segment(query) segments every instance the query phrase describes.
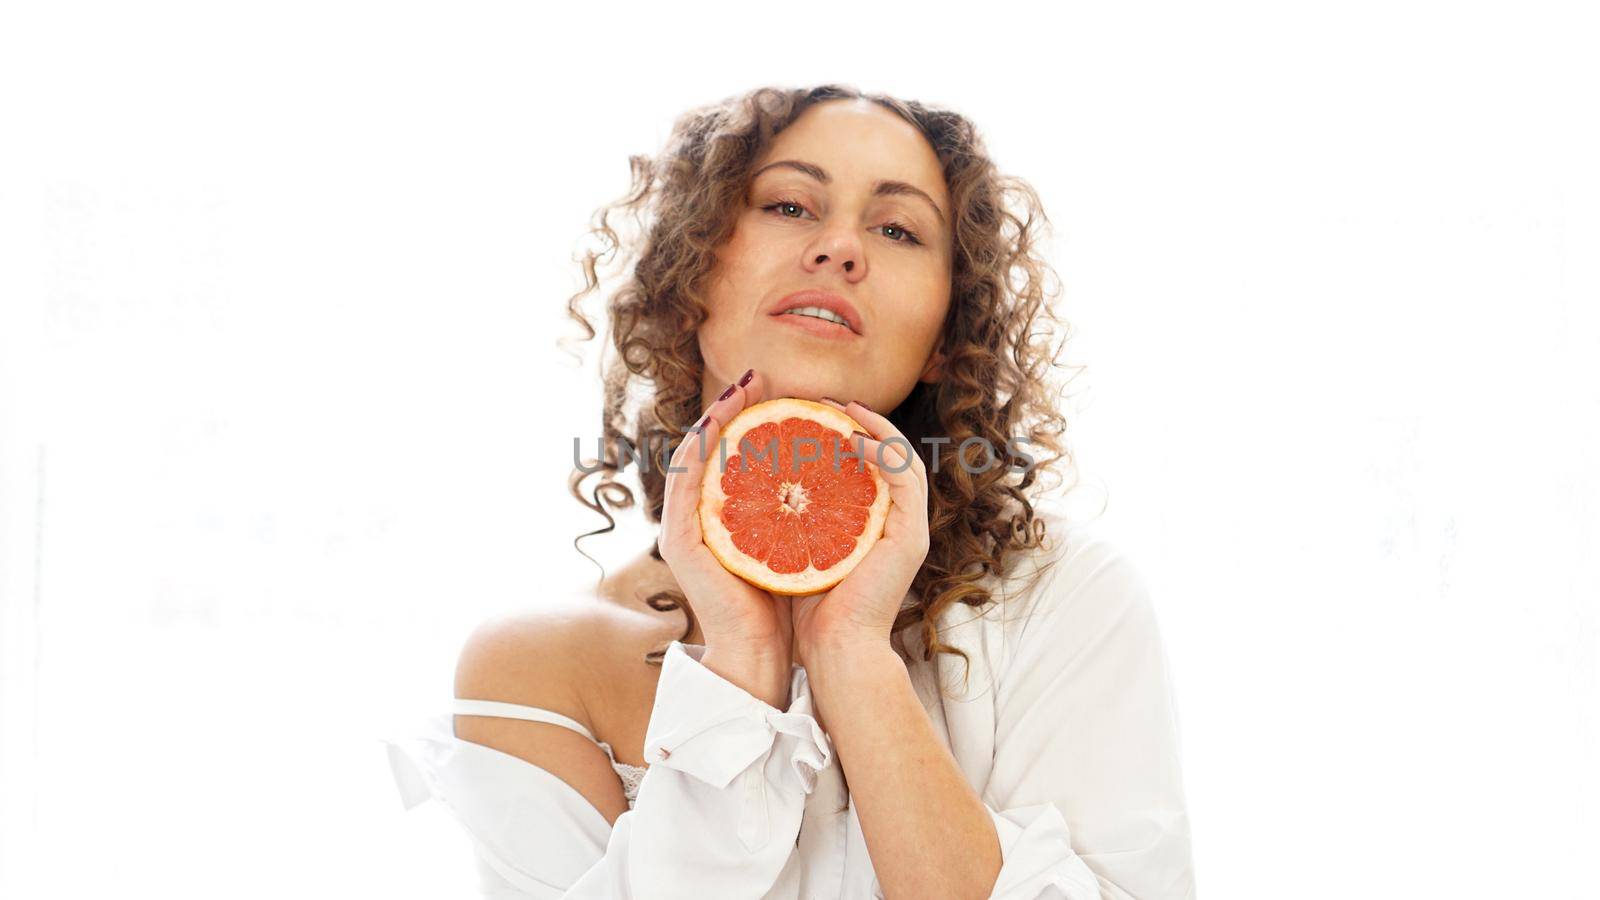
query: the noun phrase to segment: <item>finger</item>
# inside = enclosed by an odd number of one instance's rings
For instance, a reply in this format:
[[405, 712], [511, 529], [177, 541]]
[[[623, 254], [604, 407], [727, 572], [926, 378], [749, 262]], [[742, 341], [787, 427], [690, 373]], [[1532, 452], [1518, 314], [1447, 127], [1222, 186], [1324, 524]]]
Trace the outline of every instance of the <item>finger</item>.
[[692, 553], [702, 541], [698, 510], [707, 461], [715, 450], [720, 434], [720, 422], [709, 412], [685, 435], [669, 459], [664, 490], [663, 529], [675, 546]]
[[[664, 502], [674, 505], [674, 525], [685, 549], [692, 553], [702, 541], [698, 512], [699, 500], [712, 455], [718, 451], [722, 426], [749, 405], [761, 402], [766, 390], [765, 380], [759, 371], [752, 369], [746, 384], [730, 383], [706, 409], [700, 420], [690, 428], [670, 458]], [[713, 471], [709, 477], [720, 477], [721, 473]], [[663, 520], [668, 519], [668, 515], [664, 504]]]
[[743, 401], [739, 409], [747, 408], [765, 400], [768, 388], [766, 380], [759, 369], [755, 369], [749, 382], [741, 387], [735, 386], [741, 394]]
[[925, 466], [920, 455], [915, 453], [911, 443], [887, 417], [872, 411], [855, 400], [846, 405], [833, 404], [863, 426], [863, 430], [872, 438], [881, 441], [888, 441], [894, 439], [890, 446], [908, 453], [911, 459], [910, 469], [925, 487], [928, 481]]
[[[716, 424], [715, 433], [704, 433], [700, 435], [703, 439], [694, 443], [702, 462], [708, 461], [712, 453], [718, 451], [721, 439], [721, 426], [730, 421], [741, 411], [762, 401], [767, 391], [766, 381], [760, 372], [751, 368], [749, 380], [743, 385], [731, 382], [706, 409], [705, 415], [709, 417], [690, 429], [690, 435], [707, 431], [707, 425]], [[712, 477], [719, 477], [722, 461], [719, 456], [717, 469], [713, 471]], [[697, 486], [702, 476], [697, 473], [696, 480]]]
[[920, 481], [916, 476], [912, 462], [915, 458], [915, 454], [911, 454], [899, 443], [887, 443], [863, 437], [858, 433], [851, 436], [852, 455], [865, 460], [875, 466], [883, 477], [892, 484], [898, 482], [920, 488]]
[[793, 598], [787, 595], [774, 594], [769, 591], [762, 590], [761, 593], [765, 594], [774, 606], [780, 630], [786, 637], [792, 637], [793, 619], [792, 621]]
[[713, 402], [706, 408], [705, 412], [711, 414], [721, 423], [729, 422], [739, 411], [763, 401], [767, 388], [766, 381], [760, 372], [752, 368], [750, 372], [750, 379], [743, 386], [735, 382], [729, 383]]
[[688, 477], [688, 462], [699, 457], [691, 448], [700, 438], [694, 434], [687, 434], [667, 462], [667, 485], [662, 491], [661, 512], [661, 540], [659, 544], [663, 557], [676, 557], [681, 548], [687, 552], [699, 539], [699, 493], [695, 486], [699, 484]]
[[[857, 454], [875, 466], [888, 484], [892, 503], [889, 513], [889, 526], [895, 537], [918, 541], [926, 540], [928, 536], [927, 490], [910, 465], [903, 448], [895, 444], [888, 444], [858, 435], [851, 439], [857, 447]], [[914, 461], [916, 454], [909, 454]]]
[[709, 455], [709, 449], [715, 447], [715, 439], [706, 434], [708, 427], [715, 425], [720, 432], [720, 425], [729, 421], [747, 406], [760, 402], [765, 393], [765, 380], [758, 371], [750, 369], [751, 376], [748, 382], [742, 386], [735, 382], [729, 383], [724, 389], [703, 411], [702, 418], [685, 433], [690, 437], [699, 436], [701, 440], [692, 441], [685, 439], [679, 446], [680, 452], [687, 445], [693, 444], [695, 451], [703, 462]]

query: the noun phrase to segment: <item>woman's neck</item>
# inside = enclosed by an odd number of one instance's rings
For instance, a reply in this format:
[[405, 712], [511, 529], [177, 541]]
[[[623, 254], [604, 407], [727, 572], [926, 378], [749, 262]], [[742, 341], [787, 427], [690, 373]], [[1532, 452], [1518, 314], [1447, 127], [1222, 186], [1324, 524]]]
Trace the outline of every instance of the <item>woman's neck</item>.
[[[616, 571], [603, 579], [599, 594], [629, 608], [640, 609], [664, 619], [669, 615], [656, 610], [645, 602], [650, 595], [665, 591], [682, 594], [666, 562], [655, 559], [647, 549], [630, 559]], [[706, 640], [696, 620], [688, 636], [680, 638], [684, 643], [703, 645]], [[677, 619], [678, 614], [673, 612], [673, 618]]]

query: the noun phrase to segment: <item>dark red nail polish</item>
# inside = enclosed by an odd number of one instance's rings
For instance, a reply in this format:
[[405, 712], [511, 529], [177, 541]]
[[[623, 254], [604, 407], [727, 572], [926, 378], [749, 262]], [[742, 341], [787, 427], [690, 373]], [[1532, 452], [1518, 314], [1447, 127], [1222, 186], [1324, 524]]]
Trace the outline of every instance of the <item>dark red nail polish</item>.
[[736, 390], [736, 386], [731, 383], [718, 398], [719, 401], [725, 400], [732, 396]]
[[737, 383], [741, 387], [746, 386], [753, 377], [754, 369], [752, 368], [741, 376]]
[[707, 413], [698, 421], [694, 428], [703, 430], [708, 424], [712, 417]]

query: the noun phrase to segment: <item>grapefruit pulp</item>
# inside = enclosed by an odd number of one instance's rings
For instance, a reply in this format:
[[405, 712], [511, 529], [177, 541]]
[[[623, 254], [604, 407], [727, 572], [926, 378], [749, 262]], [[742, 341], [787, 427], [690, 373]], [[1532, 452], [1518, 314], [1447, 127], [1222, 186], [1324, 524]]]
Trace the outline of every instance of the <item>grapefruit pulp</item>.
[[848, 415], [826, 404], [795, 398], [775, 398], [745, 408], [726, 425], [707, 459], [698, 510], [703, 541], [728, 572], [776, 595], [806, 595], [828, 590], [844, 579], [882, 535], [890, 504], [888, 486], [866, 450], [861, 460], [853, 456], [857, 443], [850, 436], [860, 425]]

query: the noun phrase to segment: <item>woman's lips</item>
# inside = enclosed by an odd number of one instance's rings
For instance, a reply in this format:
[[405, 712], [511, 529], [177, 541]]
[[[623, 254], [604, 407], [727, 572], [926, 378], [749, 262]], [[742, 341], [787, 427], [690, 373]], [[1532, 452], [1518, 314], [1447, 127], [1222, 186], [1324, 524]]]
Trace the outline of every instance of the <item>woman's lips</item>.
[[839, 340], [855, 339], [861, 337], [846, 326], [812, 316], [784, 313], [773, 317], [812, 335]]

